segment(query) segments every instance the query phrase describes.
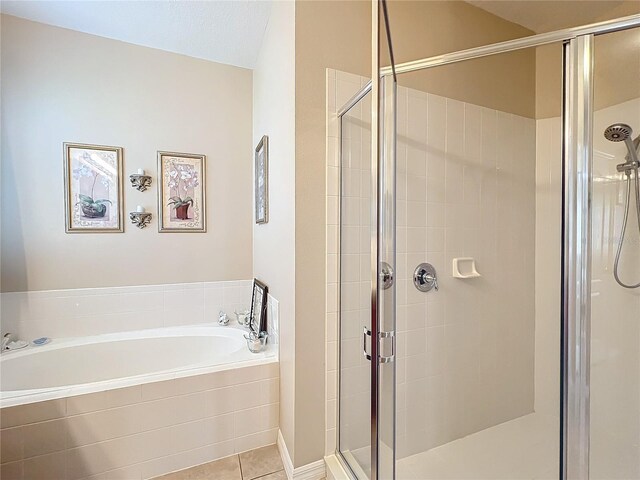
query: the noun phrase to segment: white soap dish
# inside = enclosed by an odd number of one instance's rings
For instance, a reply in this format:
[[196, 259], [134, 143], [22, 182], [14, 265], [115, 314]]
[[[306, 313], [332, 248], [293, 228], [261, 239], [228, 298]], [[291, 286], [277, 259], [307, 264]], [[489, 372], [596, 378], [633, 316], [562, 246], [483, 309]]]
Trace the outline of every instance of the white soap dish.
[[470, 257], [466, 257], [462, 258], [453, 258], [453, 277], [458, 278], [465, 279], [481, 277], [481, 274], [476, 270], [475, 259]]

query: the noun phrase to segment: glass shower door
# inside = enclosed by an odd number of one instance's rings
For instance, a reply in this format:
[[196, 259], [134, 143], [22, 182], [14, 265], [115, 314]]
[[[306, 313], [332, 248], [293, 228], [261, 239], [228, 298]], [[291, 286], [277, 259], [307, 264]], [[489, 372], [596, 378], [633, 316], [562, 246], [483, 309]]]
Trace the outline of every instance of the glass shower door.
[[640, 479], [640, 204], [637, 158], [640, 142], [640, 28], [594, 37], [593, 176], [591, 210], [591, 271], [590, 448], [590, 479]]
[[364, 479], [371, 478], [371, 365], [367, 356], [370, 350], [371, 330], [371, 306], [369, 301], [371, 289], [371, 158], [370, 154], [371, 132], [371, 96], [369, 92], [342, 115], [340, 125], [341, 158], [339, 168], [340, 181], [339, 230], [339, 385], [338, 452], [355, 478]]

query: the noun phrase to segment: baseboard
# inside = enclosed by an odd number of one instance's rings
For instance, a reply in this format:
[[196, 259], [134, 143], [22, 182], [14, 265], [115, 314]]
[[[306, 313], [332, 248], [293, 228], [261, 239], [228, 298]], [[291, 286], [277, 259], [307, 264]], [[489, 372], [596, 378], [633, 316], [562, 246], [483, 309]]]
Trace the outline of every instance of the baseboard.
[[324, 479], [326, 475], [325, 464], [324, 460], [319, 460], [315, 462], [295, 468], [293, 467], [293, 463], [290, 456], [280, 430], [278, 430], [277, 445], [284, 467], [288, 480], [319, 480]]
[[288, 479], [293, 479], [293, 475], [294, 471], [293, 464], [285, 443], [282, 434], [280, 430], [278, 430], [277, 441], [277, 445], [284, 467], [286, 474]]

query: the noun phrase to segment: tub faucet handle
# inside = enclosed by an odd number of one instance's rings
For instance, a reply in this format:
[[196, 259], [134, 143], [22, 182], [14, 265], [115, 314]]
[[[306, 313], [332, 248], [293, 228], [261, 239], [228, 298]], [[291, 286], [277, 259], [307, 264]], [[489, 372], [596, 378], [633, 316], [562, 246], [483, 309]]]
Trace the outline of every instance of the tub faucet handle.
[[223, 311], [221, 310], [219, 313], [218, 323], [221, 325], [225, 326], [228, 325], [229, 321], [228, 315]]
[[8, 350], [8, 346], [11, 341], [12, 341], [13, 335], [12, 333], [7, 333], [3, 336], [2, 343], [2, 348], [1, 346], [2, 351], [7, 350]]

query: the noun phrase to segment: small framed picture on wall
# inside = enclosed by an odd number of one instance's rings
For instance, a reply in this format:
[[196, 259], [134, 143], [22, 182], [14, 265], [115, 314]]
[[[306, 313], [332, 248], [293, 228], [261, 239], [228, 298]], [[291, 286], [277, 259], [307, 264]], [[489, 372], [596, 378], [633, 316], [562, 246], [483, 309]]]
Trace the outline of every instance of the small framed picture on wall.
[[64, 143], [64, 170], [66, 233], [119, 233], [124, 231], [123, 222], [122, 178], [123, 164], [123, 149], [118, 147], [72, 143]]
[[159, 232], [206, 232], [206, 196], [205, 187], [206, 169], [205, 165], [206, 155], [201, 155], [158, 151], [158, 177], [159, 181], [158, 194], [158, 214]]
[[264, 224], [268, 223], [268, 211], [269, 207], [268, 200], [268, 175], [269, 145], [268, 136], [264, 135], [255, 149], [255, 220], [256, 224]]

